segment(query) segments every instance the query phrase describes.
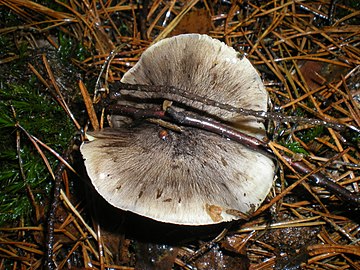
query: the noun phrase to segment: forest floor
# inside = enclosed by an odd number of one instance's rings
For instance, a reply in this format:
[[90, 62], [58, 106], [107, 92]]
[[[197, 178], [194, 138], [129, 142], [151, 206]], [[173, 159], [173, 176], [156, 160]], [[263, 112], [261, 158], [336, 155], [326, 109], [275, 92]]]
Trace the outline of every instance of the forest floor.
[[[304, 269], [360, 269], [360, 241], [359, 197], [360, 173], [360, 4], [356, 1], [301, 1], [279, 0], [267, 1], [149, 0], [137, 1], [45, 1], [0, 0], [0, 174], [0, 269]], [[92, 111], [92, 98], [98, 87], [109, 87], [121, 79], [124, 73], [135, 65], [144, 50], [161, 39], [184, 33], [202, 33], [220, 40], [246, 56], [257, 69], [268, 91], [272, 106], [269, 110], [285, 116], [297, 116], [325, 121], [321, 125], [309, 122], [283, 123], [268, 119], [269, 147], [278, 158], [276, 177], [273, 188], [261, 207], [246, 220], [209, 228], [168, 225], [114, 211], [110, 213], [86, 187], [87, 183], [82, 180], [82, 159], [78, 151], [79, 141], [84, 127], [106, 124], [106, 117], [100, 111]], [[302, 175], [283, 155], [307, 165], [310, 171]], [[337, 183], [336, 189], [318, 183], [317, 175]], [[326, 122], [341, 123], [342, 127], [337, 129]]]

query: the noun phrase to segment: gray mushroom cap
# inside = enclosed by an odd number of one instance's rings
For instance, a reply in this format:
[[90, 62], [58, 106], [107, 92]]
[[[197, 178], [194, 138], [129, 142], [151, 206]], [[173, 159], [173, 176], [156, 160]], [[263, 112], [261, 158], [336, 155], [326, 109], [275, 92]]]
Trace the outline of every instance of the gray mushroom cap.
[[[99, 194], [112, 205], [123, 210], [127, 210], [163, 222], [187, 225], [205, 225], [240, 219], [239, 213], [249, 214], [258, 208], [267, 195], [272, 185], [274, 174], [274, 165], [271, 159], [240, 144], [203, 130], [188, 127], [181, 133], [169, 131], [165, 138], [158, 135], [164, 128], [148, 123], [143, 123], [136, 126], [121, 126], [91, 133], [93, 140], [83, 143], [81, 149], [88, 175]], [[126, 83], [164, 85], [173, 86], [201, 96], [238, 107], [267, 111], [267, 93], [256, 70], [246, 58], [239, 58], [235, 50], [221, 42], [205, 35], [187, 34], [162, 40], [146, 50], [136, 65], [125, 74], [122, 81]], [[187, 101], [187, 105], [230, 123], [243, 132], [261, 138], [265, 134], [263, 124], [252, 117], [245, 117], [195, 102]], [[141, 98], [152, 97], [147, 93], [136, 94]]]

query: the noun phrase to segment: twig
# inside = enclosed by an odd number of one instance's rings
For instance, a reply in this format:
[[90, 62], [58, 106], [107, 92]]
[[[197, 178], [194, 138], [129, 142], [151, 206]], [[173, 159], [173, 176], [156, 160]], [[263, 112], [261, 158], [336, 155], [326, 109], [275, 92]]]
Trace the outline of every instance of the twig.
[[169, 86], [148, 85], [128, 84], [120, 83], [119, 90], [110, 90], [110, 99], [116, 100], [121, 95], [121, 91], [124, 90], [131, 92], [142, 92], [153, 93], [151, 98], [161, 98], [171, 100], [189, 105], [189, 103], [197, 102], [203, 104], [213, 107], [216, 107], [226, 111], [233, 112], [246, 116], [253, 116], [261, 119], [277, 121], [283, 123], [289, 122], [294, 123], [299, 123], [324, 126], [338, 130], [343, 130], [347, 127], [359, 133], [360, 133], [360, 129], [354, 126], [346, 124], [337, 123], [330, 121], [294, 116], [286, 116], [278, 113], [252, 110], [239, 108], [226, 104], [221, 103], [211, 99], [202, 97], [198, 95], [175, 87]]
[[57, 168], [55, 172], [55, 184], [53, 190], [53, 198], [48, 215], [47, 222], [46, 244], [45, 251], [45, 261], [44, 265], [45, 269], [49, 270], [53, 270], [57, 269], [55, 263], [53, 259], [54, 254], [55, 234], [54, 236], [56, 210], [58, 206], [59, 202], [59, 198], [62, 179], [62, 174], [66, 167], [63, 163], [60, 163]]
[[260, 152], [265, 155], [271, 158], [275, 159], [275, 157], [271, 151], [268, 147], [266, 143], [254, 137], [245, 134], [239, 131], [212, 119], [189, 113], [179, 112], [169, 106], [166, 111], [178, 123], [183, 125], [187, 125], [195, 127], [212, 132], [238, 142], [248, 147], [253, 150]]
[[337, 0], [331, 0], [330, 5], [330, 7], [328, 13], [328, 24], [331, 25], [332, 25], [334, 17], [335, 11]]
[[141, 39], [146, 40], [148, 39], [146, 32], [147, 26], [146, 27], [147, 18], [149, 11], [149, 0], [143, 0], [142, 6], [140, 9], [140, 3], [138, 3], [139, 7], [139, 13], [138, 20], [139, 30], [141, 37]]
[[359, 206], [360, 202], [360, 198], [359, 194], [352, 193], [352, 192], [341, 186], [323, 174], [319, 172], [311, 173], [313, 170], [309, 167], [302, 161], [293, 161], [289, 156], [283, 155], [281, 156], [298, 172], [304, 174], [311, 174], [307, 177], [312, 181], [313, 184], [326, 188], [330, 192], [336, 195], [344, 200], [357, 206]]
[[[54, 174], [55, 178], [55, 183], [53, 189], [53, 200], [50, 207], [47, 220], [46, 244], [45, 257], [45, 261], [44, 265], [46, 270], [53, 270], [57, 269], [55, 263], [53, 259], [54, 253], [55, 236], [54, 234], [56, 214], [56, 210], [58, 206], [59, 202], [60, 192], [62, 179], [62, 175], [67, 166], [65, 165], [67, 164], [60, 162], [57, 167]], [[72, 153], [72, 148], [73, 144], [71, 143], [69, 148], [65, 152], [62, 158], [68, 162], [71, 151]]]
[[[177, 112], [171, 107], [166, 110], [178, 123], [182, 124], [189, 125], [209, 131], [223, 136], [238, 142], [256, 151], [260, 151], [261, 153], [274, 158], [274, 156], [266, 143], [251, 136], [245, 134], [228, 126], [222, 124], [211, 119], [193, 115], [190, 116], [182, 112]], [[285, 155], [281, 156], [298, 172], [304, 174], [309, 174], [309, 178], [313, 184], [326, 188], [329, 191], [335, 194], [346, 201], [359, 206], [360, 200], [360, 196], [349, 191], [328, 178], [320, 172], [312, 173], [313, 170], [301, 161], [294, 161], [289, 157]]]
[[[216, 121], [212, 119], [200, 116], [194, 113], [184, 112], [179, 112], [169, 106], [165, 112], [177, 123], [202, 129], [214, 133], [218, 134], [242, 144], [269, 157], [274, 158], [274, 156], [267, 143], [234, 129], [229, 126]], [[302, 161], [294, 161], [288, 156], [282, 154], [281, 157], [292, 167], [299, 173], [308, 175], [308, 179], [314, 184], [325, 188], [329, 191], [340, 197], [343, 200], [358, 206], [360, 202], [360, 196], [339, 185], [318, 171], [314, 171]], [[112, 105], [110, 108], [112, 112], [123, 114], [137, 118], [157, 118], [169, 120], [168, 116], [163, 111], [155, 110], [134, 108], [129, 106]]]
[[166, 116], [164, 111], [160, 110], [148, 110], [136, 108], [135, 107], [116, 105], [109, 105], [111, 106], [107, 107], [107, 112], [111, 113], [112, 114], [118, 114], [123, 115], [130, 116], [135, 119], [148, 118], [160, 118], [166, 121], [166, 120], [170, 120], [170, 118]]
[[184, 261], [187, 263], [189, 263], [193, 261], [206, 252], [211, 249], [219, 242], [225, 237], [228, 232], [231, 225], [230, 223], [226, 228], [221, 231], [219, 235], [209, 242], [206, 243], [202, 246], [196, 251], [188, 258]]

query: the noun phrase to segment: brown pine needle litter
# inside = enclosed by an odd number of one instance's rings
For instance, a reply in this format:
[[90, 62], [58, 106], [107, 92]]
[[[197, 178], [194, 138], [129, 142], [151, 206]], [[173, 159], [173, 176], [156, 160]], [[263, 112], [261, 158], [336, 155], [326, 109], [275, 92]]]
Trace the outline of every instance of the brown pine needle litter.
[[[38, 80], [44, 92], [48, 91], [78, 127], [97, 129], [107, 121], [99, 96], [105, 97], [109, 87], [120, 80], [125, 72], [137, 62], [142, 52], [150, 45], [164, 38], [184, 33], [202, 33], [221, 40], [247, 57], [257, 69], [263, 80], [271, 100], [270, 112], [285, 116], [303, 117], [342, 124], [345, 128], [338, 130], [329, 125], [318, 126], [311, 123], [267, 120], [269, 146], [277, 158], [277, 176], [270, 194], [254, 215], [227, 227], [223, 233], [218, 229], [202, 231], [197, 228], [183, 229], [174, 227], [165, 242], [161, 233], [154, 232], [152, 221], [144, 221], [149, 227], [141, 226], [142, 220], [135, 217], [134, 230], [128, 233], [122, 212], [116, 211], [117, 215], [107, 216], [101, 212], [103, 202], [96, 202], [97, 206], [91, 205], [89, 191], [80, 193], [73, 190], [80, 187], [90, 191], [88, 183], [77, 176], [83, 174], [77, 162], [68, 157], [58, 158], [60, 162], [74, 162], [58, 171], [62, 182], [56, 205], [51, 197], [45, 202], [37, 202], [29, 185], [23, 196], [31, 196], [35, 214], [30, 223], [20, 219], [0, 228], [0, 269], [253, 269], [360, 269], [360, 234], [359, 199], [352, 204], [333, 192], [308, 180], [318, 173], [333, 180], [356, 197], [360, 195], [360, 133], [360, 34], [359, 5], [356, 0], [320, 1], [287, 0], [255, 1], [164, 0], [122, 1], [38, 1], [0, 0], [1, 14], [10, 13], [18, 19], [16, 24], [1, 24], [0, 35], [11, 36], [16, 44], [26, 42], [29, 47], [43, 51], [41, 68], [30, 61], [25, 66]], [[89, 53], [82, 59], [72, 59], [72, 65], [85, 75], [74, 84], [78, 92], [69, 92], [58, 77], [57, 67], [47, 58], [47, 50], [55, 50], [65, 46], [58, 40], [60, 32], [78, 43]], [[22, 139], [28, 138], [36, 147], [35, 155], [40, 155], [55, 178], [56, 168], [51, 169], [47, 159], [48, 154], [60, 155], [48, 145], [23, 129], [21, 121], [16, 126]], [[0, 65], [10, 65], [20, 58], [17, 54], [0, 55]], [[52, 244], [47, 242], [49, 231], [48, 210], [55, 206], [53, 218]], [[307, 173], [300, 174], [294, 167], [300, 161], [307, 166]], [[96, 111], [92, 106], [93, 93], [101, 93], [94, 98]], [[81, 99], [83, 112], [75, 107]], [[284, 158], [284, 153], [294, 161], [294, 165]], [[90, 121], [79, 120], [88, 114]], [[182, 234], [182, 239], [175, 239], [178, 232]], [[70, 173], [70, 168], [75, 168], [77, 173]]]

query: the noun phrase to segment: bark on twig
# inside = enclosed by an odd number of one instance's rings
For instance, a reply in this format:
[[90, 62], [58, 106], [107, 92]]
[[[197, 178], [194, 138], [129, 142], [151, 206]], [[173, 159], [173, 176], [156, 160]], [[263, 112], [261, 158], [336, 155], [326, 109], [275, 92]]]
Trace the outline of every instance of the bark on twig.
[[[44, 263], [44, 268], [47, 270], [53, 270], [58, 269], [53, 259], [54, 255], [54, 251], [55, 237], [54, 233], [56, 218], [56, 211], [58, 207], [59, 203], [60, 193], [63, 173], [67, 167], [67, 166], [64, 162], [60, 162], [57, 167], [54, 174], [55, 182], [53, 189], [53, 196], [51, 205], [49, 210], [47, 219], [46, 238], [46, 242], [44, 258], [45, 262]], [[73, 147], [73, 143], [71, 143], [69, 148], [65, 152], [63, 156], [65, 161], [69, 163], [69, 157]]]
[[226, 104], [221, 103], [211, 99], [202, 97], [193, 93], [175, 87], [169, 86], [147, 85], [140, 85], [120, 83], [119, 90], [110, 90], [110, 99], [116, 99], [121, 95], [121, 91], [124, 90], [131, 92], [143, 92], [152, 93], [152, 98], [162, 98], [186, 104], [196, 102], [210, 106], [219, 108], [226, 111], [233, 112], [246, 116], [253, 116], [261, 119], [270, 120], [283, 123], [289, 122], [290, 123], [298, 123], [324, 126], [342, 131], [348, 128], [359, 133], [360, 133], [360, 129], [351, 125], [333, 122], [334, 121], [316, 119], [312, 118], [307, 118], [295, 116], [288, 116], [272, 112], [258, 111], [239, 108]]
[[[140, 118], [158, 118], [168, 121], [171, 119], [176, 123], [182, 125], [190, 126], [209, 131], [230, 139], [242, 144], [271, 158], [275, 158], [271, 150], [266, 143], [258, 139], [243, 133], [229, 126], [209, 118], [203, 117], [194, 113], [184, 112], [185, 111], [180, 112], [171, 107], [167, 107], [166, 115], [164, 111], [145, 109], [134, 108], [129, 106], [113, 105], [108, 106], [112, 113], [123, 114], [137, 119]], [[312, 173], [313, 170], [302, 161], [293, 161], [291, 157], [282, 154], [282, 158], [288, 162], [298, 173], [305, 174], [310, 174], [308, 178], [312, 184], [323, 187], [343, 200], [352, 204], [358, 206], [360, 202], [360, 196], [346, 189], [319, 172]]]

